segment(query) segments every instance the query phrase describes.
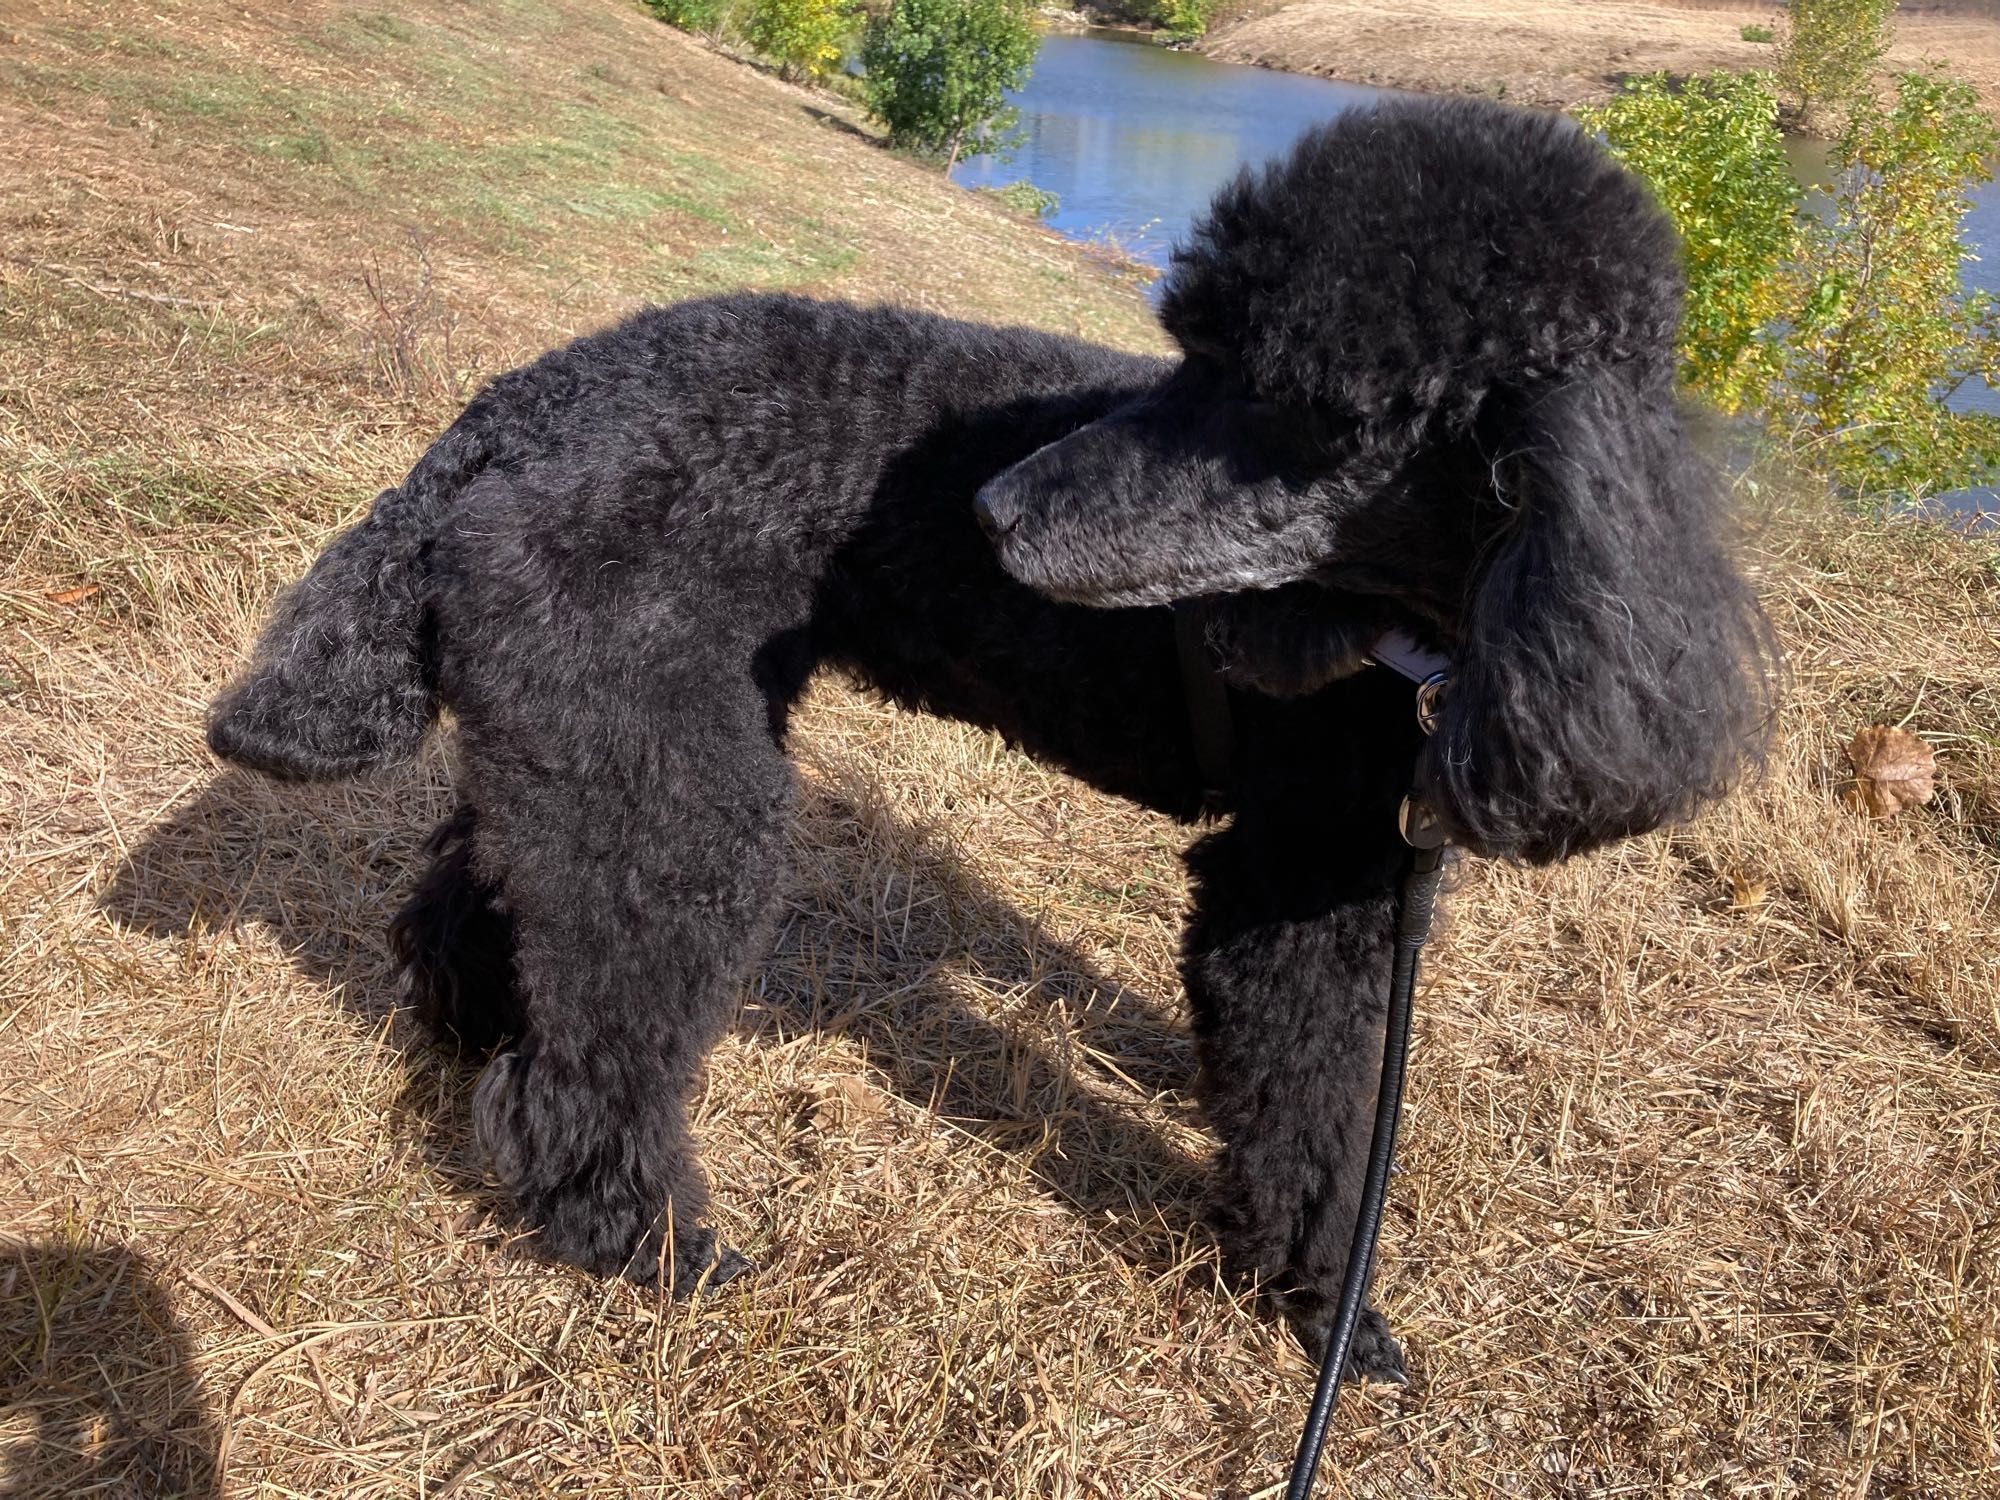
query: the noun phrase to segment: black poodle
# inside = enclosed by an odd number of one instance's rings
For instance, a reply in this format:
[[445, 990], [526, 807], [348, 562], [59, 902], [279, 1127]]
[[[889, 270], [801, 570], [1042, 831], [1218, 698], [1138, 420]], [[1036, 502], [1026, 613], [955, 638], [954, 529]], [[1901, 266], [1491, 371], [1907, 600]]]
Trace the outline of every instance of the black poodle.
[[[1464, 102], [1391, 104], [1348, 114], [1224, 189], [1174, 259], [1160, 314], [1183, 357], [1143, 359], [1044, 334], [787, 297], [739, 295], [650, 310], [495, 381], [280, 603], [247, 674], [219, 698], [208, 733], [217, 754], [284, 778], [337, 779], [410, 757], [444, 704], [459, 724], [461, 806], [432, 839], [433, 863], [392, 934], [421, 1012], [470, 1047], [501, 1050], [475, 1097], [480, 1137], [545, 1253], [588, 1270], [689, 1287], [745, 1268], [702, 1224], [707, 1193], [684, 1107], [769, 933], [795, 779], [784, 749], [788, 709], [818, 666], [838, 665], [908, 706], [981, 724], [1099, 787], [1190, 820], [1208, 795], [1177, 634], [1222, 675], [1235, 731], [1223, 825], [1195, 841], [1183, 971], [1201, 1054], [1200, 1094], [1223, 1145], [1213, 1216], [1232, 1267], [1263, 1287], [1312, 1349], [1323, 1340], [1345, 1265], [1375, 1086], [1399, 870], [1398, 803], [1420, 773], [1454, 841], [1483, 855], [1549, 862], [1687, 815], [1758, 755], [1768, 717], [1766, 625], [1720, 544], [1716, 478], [1691, 449], [1673, 384], [1680, 287], [1673, 231], [1639, 184], [1563, 118]], [[1436, 735], [1422, 737], [1405, 682], [1367, 664], [1372, 644], [1393, 629], [1453, 658], [1453, 680]], [[1372, 1314], [1353, 1368], [1394, 1375], [1401, 1356]]]

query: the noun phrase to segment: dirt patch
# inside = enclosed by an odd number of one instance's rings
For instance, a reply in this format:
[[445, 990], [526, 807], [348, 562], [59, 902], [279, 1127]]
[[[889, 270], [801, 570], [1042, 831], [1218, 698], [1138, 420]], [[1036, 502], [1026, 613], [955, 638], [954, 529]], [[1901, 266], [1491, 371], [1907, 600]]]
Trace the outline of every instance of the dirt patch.
[[[1481, 93], [1528, 105], [1562, 107], [1607, 99], [1623, 77], [1660, 71], [1677, 75], [1774, 67], [1775, 46], [1742, 39], [1745, 25], [1781, 29], [1782, 10], [1770, 5], [1685, 5], [1592, 0], [1303, 0], [1232, 21], [1210, 34], [1201, 49], [1217, 59], [1425, 93]], [[2000, 25], [1989, 15], [1898, 12], [1889, 68], [1914, 68], [1941, 59], [1978, 88], [1991, 107], [2000, 108]]]

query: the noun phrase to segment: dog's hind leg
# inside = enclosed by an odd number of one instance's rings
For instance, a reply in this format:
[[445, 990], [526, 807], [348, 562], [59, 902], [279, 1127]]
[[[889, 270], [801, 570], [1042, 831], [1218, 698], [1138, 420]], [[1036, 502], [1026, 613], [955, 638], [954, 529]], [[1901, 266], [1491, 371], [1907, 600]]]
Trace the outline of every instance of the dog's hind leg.
[[477, 815], [471, 806], [461, 806], [434, 831], [426, 847], [432, 862], [390, 925], [390, 947], [402, 970], [410, 1005], [440, 1043], [482, 1056], [525, 1031], [526, 1014], [515, 965], [513, 921], [499, 905], [497, 889], [476, 869], [473, 845], [477, 835]]
[[[1404, 855], [1394, 818], [1416, 751], [1404, 689], [1392, 689], [1381, 712], [1372, 706], [1380, 684], [1335, 689], [1313, 704], [1262, 703], [1245, 717], [1247, 782], [1232, 825], [1199, 842], [1188, 856], [1197, 891], [1183, 961], [1199, 1046], [1202, 1102], [1223, 1144], [1211, 1211], [1233, 1273], [1260, 1286], [1318, 1358], [1339, 1298], [1371, 1135], [1392, 952], [1396, 886]], [[1378, 1313], [1367, 1311], [1350, 1355], [1349, 1376], [1402, 1379], [1402, 1356]], [[1354, 737], [1355, 723], [1383, 725], [1379, 741]]]
[[627, 634], [637, 610], [596, 612], [577, 652], [498, 651], [452, 666], [451, 689], [462, 741], [460, 785], [479, 813], [470, 869], [511, 921], [522, 1015], [517, 1042], [494, 1058], [476, 1091], [474, 1115], [481, 1142], [543, 1254], [601, 1275], [622, 1274], [684, 1293], [746, 1268], [703, 1224], [707, 1190], [685, 1115], [708, 1051], [734, 1019], [741, 975], [761, 954], [778, 901], [783, 841], [793, 795], [793, 771], [773, 736], [772, 707], [747, 658], [713, 638], [669, 654]]

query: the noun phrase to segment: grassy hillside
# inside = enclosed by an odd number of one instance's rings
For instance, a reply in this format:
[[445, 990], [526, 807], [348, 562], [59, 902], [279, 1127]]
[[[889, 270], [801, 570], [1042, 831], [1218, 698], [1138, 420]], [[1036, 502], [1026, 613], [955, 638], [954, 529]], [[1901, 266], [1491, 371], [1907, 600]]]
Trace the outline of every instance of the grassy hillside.
[[[1218, 1288], [1197, 1213], [1205, 1152], [1173, 970], [1182, 834], [952, 726], [893, 715], [837, 683], [820, 684], [797, 732], [807, 791], [781, 937], [713, 1067], [701, 1115], [722, 1227], [764, 1270], [688, 1307], [537, 1264], [509, 1243], [469, 1138], [469, 1070], [427, 1048], [400, 1015], [379, 935], [446, 796], [446, 758], [366, 786], [290, 791], [217, 769], [199, 746], [200, 710], [277, 586], [424, 446], [476, 379], [641, 301], [745, 284], [867, 297], [1153, 345], [1141, 297], [1056, 239], [879, 152], [826, 102], [714, 57], [618, 4], [569, 0], [413, 0], [394, 9], [177, 0], [138, 10], [47, 1], [0, 20], [0, 1079], [0, 1489], [11, 1495], [1239, 1496], [1271, 1493], [1297, 1431], [1311, 1374], [1283, 1337]], [[1767, 779], [1707, 823], [1550, 874], [1465, 867], [1422, 1003], [1411, 1117], [1380, 1291], [1411, 1352], [1414, 1387], [1346, 1402], [1325, 1494], [1989, 1496], [1999, 1482], [2000, 1220], [2000, 582], [1992, 555], [1920, 527], [1860, 523], [1766, 485], [1754, 507], [1753, 559], [1794, 654], [1794, 699]], [[1871, 720], [1906, 721], [1941, 751], [1946, 788], [1931, 808], [1869, 824], [1839, 806], [1840, 742]]]

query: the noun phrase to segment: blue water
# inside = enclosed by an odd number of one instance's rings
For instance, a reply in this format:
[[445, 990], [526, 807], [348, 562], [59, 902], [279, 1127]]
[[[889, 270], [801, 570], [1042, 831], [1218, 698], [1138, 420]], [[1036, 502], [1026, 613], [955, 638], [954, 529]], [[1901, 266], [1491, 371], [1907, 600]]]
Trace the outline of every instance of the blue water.
[[1026, 140], [1009, 161], [972, 157], [955, 168], [952, 179], [968, 187], [995, 186], [1024, 179], [1061, 199], [1049, 223], [1077, 238], [1114, 239], [1123, 249], [1156, 266], [1164, 266], [1169, 248], [1220, 185], [1243, 163], [1263, 161], [1282, 153], [1304, 128], [1382, 94], [1381, 90], [1218, 62], [1115, 33], [1045, 37], [1028, 84], [1010, 100], [1018, 109]]
[[[1962, 224], [1962, 239], [1967, 255], [1961, 266], [1961, 281], [1966, 287], [1991, 292], [2000, 291], [2000, 181], [1985, 183], [1975, 192], [1973, 206]], [[1833, 183], [1824, 142], [1796, 138], [1787, 144], [1792, 166], [1799, 179], [1809, 187], [1807, 209], [1823, 214], [1831, 211], [1827, 191]], [[1983, 517], [1983, 525], [2000, 519], [2000, 487], [1988, 485], [1938, 496], [1937, 503], [1950, 510]], [[2000, 393], [1976, 375], [1966, 380], [1946, 403], [1952, 410], [2000, 414]]]
[[[1280, 155], [1303, 129], [1384, 94], [1383, 90], [1231, 64], [1161, 47], [1121, 32], [1046, 36], [1027, 86], [1012, 98], [1026, 139], [1009, 161], [974, 156], [956, 166], [952, 180], [969, 187], [996, 186], [1024, 179], [1061, 199], [1049, 223], [1072, 238], [1112, 241], [1128, 253], [1158, 268], [1217, 187], [1241, 166]], [[1968, 285], [2000, 292], [2000, 186], [1985, 185], [1966, 224]], [[1803, 181], [1824, 183], [1824, 151], [1802, 141], [1793, 155]], [[2000, 412], [2000, 394], [1970, 381], [1952, 403], [1959, 407]], [[1945, 498], [1964, 509], [1994, 509], [1995, 491], [1983, 490]]]

